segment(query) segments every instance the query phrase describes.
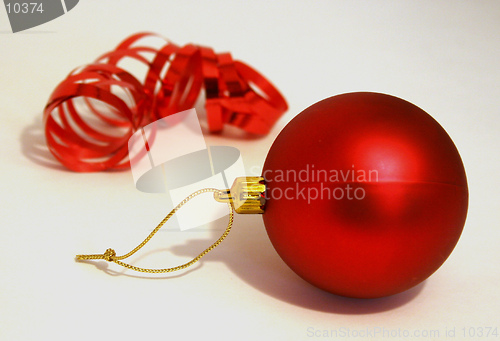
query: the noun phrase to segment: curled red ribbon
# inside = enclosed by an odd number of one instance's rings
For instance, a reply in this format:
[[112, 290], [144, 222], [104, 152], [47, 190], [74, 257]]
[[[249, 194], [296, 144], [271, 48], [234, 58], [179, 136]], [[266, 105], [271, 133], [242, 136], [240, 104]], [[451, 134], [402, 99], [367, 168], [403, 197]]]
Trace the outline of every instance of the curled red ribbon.
[[[233, 60], [230, 53], [216, 53], [211, 48], [190, 44], [180, 47], [157, 35], [149, 33], [139, 33], [126, 38], [114, 50], [99, 57], [94, 63], [75, 69], [56, 88], [51, 95], [44, 111], [45, 133], [49, 150], [62, 164], [73, 171], [84, 172], [124, 169], [131, 167], [128, 155], [128, 140], [133, 133], [142, 127], [158, 119], [193, 107], [204, 89], [208, 128], [211, 133], [221, 132], [225, 124], [233, 125], [253, 134], [266, 135], [288, 107], [284, 97], [264, 76], [243, 62]], [[122, 65], [132, 61], [141, 64], [147, 69], [142, 80], [126, 67]], [[153, 37], [162, 41], [159, 48], [140, 45], [144, 41]]]

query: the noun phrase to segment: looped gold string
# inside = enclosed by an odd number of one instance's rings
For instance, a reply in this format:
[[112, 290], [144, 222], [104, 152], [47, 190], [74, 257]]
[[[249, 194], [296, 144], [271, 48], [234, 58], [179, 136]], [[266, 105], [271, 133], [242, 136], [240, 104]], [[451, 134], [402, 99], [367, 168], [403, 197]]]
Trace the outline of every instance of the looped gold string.
[[219, 239], [193, 259], [187, 263], [174, 267], [162, 269], [150, 269], [137, 267], [120, 261], [129, 257], [134, 254], [147, 244], [151, 239], [160, 229], [182, 206], [195, 197], [206, 192], [211, 192], [221, 194], [222, 191], [212, 188], [207, 188], [197, 191], [188, 196], [173, 209], [158, 225], [148, 236], [147, 238], [130, 252], [122, 256], [116, 256], [116, 252], [112, 249], [107, 249], [103, 254], [83, 255], [76, 255], [76, 261], [85, 260], [96, 260], [101, 259], [112, 262], [129, 269], [140, 272], [153, 273], [166, 273], [184, 269], [192, 265], [198, 261], [209, 252], [219, 245], [226, 237], [229, 233], [233, 224], [234, 214], [232, 205], [228, 202], [229, 212], [229, 222], [224, 232]]

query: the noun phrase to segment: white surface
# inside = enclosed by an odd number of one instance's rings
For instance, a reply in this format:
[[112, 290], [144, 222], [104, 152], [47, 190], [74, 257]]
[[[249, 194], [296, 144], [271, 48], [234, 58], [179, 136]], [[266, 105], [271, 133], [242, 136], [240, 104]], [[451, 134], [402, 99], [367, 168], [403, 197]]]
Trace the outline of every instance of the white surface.
[[[455, 330], [455, 339], [499, 339], [463, 337], [463, 330], [479, 333], [481, 328], [492, 327], [500, 329], [499, 205], [500, 3], [495, 1], [249, 1], [100, 1], [82, 0], [71, 12], [55, 20], [22, 33], [11, 34], [4, 7], [0, 5], [0, 148], [1, 152], [0, 277], [0, 340], [170, 340], [214, 338], [225, 340], [307, 340], [313, 331], [384, 332], [364, 339], [403, 339], [405, 331], [425, 336], [435, 329], [441, 336], [418, 339], [445, 339], [446, 331]], [[214, 47], [217, 52], [230, 51], [236, 59], [244, 60], [270, 78], [286, 96], [291, 108], [267, 138], [249, 140], [233, 139], [222, 136], [207, 136], [208, 144], [233, 145], [241, 150], [248, 173], [255, 173], [263, 164], [267, 151], [278, 132], [295, 115], [314, 102], [339, 93], [367, 90], [392, 94], [419, 105], [442, 124], [456, 143], [466, 167], [470, 188], [470, 208], [463, 236], [448, 261], [425, 283], [405, 293], [388, 298], [368, 301], [341, 298], [316, 290], [291, 272], [272, 249], [260, 216], [236, 216], [235, 227], [225, 242], [194, 268], [183, 273], [151, 279], [109, 264], [109, 274], [103, 261], [94, 265], [74, 263], [76, 253], [101, 252], [112, 246], [119, 254], [132, 248], [165, 216], [164, 196], [137, 192], [130, 172], [79, 174], [36, 162], [37, 156], [44, 155], [40, 116], [50, 92], [74, 67], [85, 64], [111, 48], [131, 33], [147, 30], [161, 33], [180, 45], [192, 42]], [[135, 263], [144, 266], [170, 266], [194, 256], [222, 232], [224, 220], [211, 231], [161, 232]]]

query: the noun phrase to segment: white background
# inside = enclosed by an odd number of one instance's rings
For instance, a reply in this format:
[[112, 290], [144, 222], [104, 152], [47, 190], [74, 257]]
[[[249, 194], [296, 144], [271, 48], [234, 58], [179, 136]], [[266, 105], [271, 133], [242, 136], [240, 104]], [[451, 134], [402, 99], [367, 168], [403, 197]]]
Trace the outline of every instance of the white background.
[[[0, 5], [0, 171], [0, 340], [170, 340], [215, 338], [223, 340], [308, 340], [313, 332], [339, 330], [357, 334], [385, 330], [385, 339], [399, 339], [405, 333], [424, 336], [436, 329], [444, 340], [446, 331], [455, 330], [455, 339], [464, 339], [462, 331], [480, 333], [482, 327], [500, 328], [499, 211], [500, 1], [164, 1], [112, 1], [82, 0], [71, 12], [44, 25], [12, 35], [4, 7]], [[206, 136], [209, 145], [231, 145], [240, 149], [249, 174], [261, 168], [269, 147], [281, 128], [300, 111], [321, 99], [340, 93], [365, 90], [393, 94], [418, 105], [440, 122], [454, 140], [465, 163], [470, 189], [470, 208], [464, 232], [452, 256], [429, 280], [407, 292], [384, 299], [360, 300], [337, 297], [311, 287], [288, 269], [272, 248], [260, 216], [237, 216], [233, 230], [225, 242], [193, 269], [169, 276], [145, 276], [100, 262], [95, 265], [75, 263], [74, 254], [100, 252], [112, 246], [119, 255], [132, 249], [166, 215], [165, 196], [141, 193], [134, 188], [131, 172], [86, 174], [67, 171], [46, 161], [41, 121], [42, 110], [53, 88], [75, 67], [90, 62], [130, 34], [144, 30], [157, 32], [180, 44], [191, 42], [213, 47], [217, 52], [230, 51], [235, 58], [248, 62], [274, 82], [287, 97], [290, 109], [268, 136], [260, 139], [240, 139], [223, 136]], [[137, 265], [156, 267], [176, 265], [193, 257], [220, 234], [226, 222], [221, 221], [209, 231], [163, 232], [133, 261]]]

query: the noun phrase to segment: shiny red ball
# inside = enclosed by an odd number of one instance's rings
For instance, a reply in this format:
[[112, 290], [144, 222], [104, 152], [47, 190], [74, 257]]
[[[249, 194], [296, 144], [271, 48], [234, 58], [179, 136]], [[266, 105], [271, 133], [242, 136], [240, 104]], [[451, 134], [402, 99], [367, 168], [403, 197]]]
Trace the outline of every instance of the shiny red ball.
[[328, 98], [309, 107], [293, 119], [281, 132], [270, 149], [263, 170], [267, 188], [264, 221], [270, 240], [280, 256], [293, 271], [315, 286], [338, 295], [361, 298], [376, 298], [398, 293], [417, 285], [437, 270], [449, 256], [460, 237], [466, 218], [468, 203], [467, 181], [461, 158], [453, 142], [443, 128], [428, 114], [411, 103], [389, 95], [374, 93], [349, 93]]

